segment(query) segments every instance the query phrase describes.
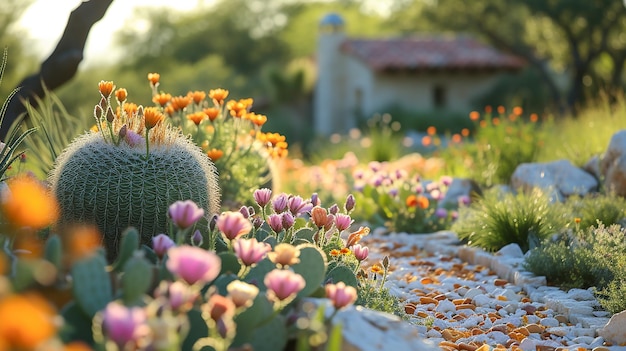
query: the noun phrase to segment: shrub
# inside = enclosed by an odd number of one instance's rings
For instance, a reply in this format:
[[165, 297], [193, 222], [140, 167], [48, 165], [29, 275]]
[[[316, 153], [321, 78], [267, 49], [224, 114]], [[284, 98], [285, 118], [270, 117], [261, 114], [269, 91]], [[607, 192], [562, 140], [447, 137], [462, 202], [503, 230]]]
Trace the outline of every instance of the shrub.
[[568, 288], [584, 288], [595, 287], [599, 301], [604, 308], [612, 312], [618, 312], [626, 309], [624, 301], [625, 293], [623, 283], [626, 279], [626, 244], [625, 229], [618, 225], [606, 226], [600, 223], [595, 227], [589, 227], [562, 235], [549, 242], [530, 251], [525, 260], [524, 267], [535, 274], [546, 276], [549, 283]]
[[467, 240], [470, 245], [477, 246], [489, 251], [496, 251], [509, 243], [517, 243], [525, 252], [566, 227], [566, 221], [563, 215], [563, 207], [557, 203], [550, 203], [549, 197], [537, 188], [530, 193], [502, 193], [497, 189], [492, 189], [485, 193], [484, 197], [473, 203], [467, 208], [461, 209], [458, 220], [452, 225], [452, 230], [456, 232], [461, 239]]

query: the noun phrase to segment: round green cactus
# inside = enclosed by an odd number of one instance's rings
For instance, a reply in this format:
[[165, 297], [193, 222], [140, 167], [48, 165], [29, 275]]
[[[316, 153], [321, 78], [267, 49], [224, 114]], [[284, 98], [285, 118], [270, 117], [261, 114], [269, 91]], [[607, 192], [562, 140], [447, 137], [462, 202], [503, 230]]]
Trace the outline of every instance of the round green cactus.
[[[51, 186], [61, 208], [61, 224], [81, 222], [96, 223], [102, 234], [109, 261], [116, 257], [122, 231], [131, 225], [138, 229], [142, 243], [149, 244], [152, 237], [167, 230], [167, 213], [169, 205], [178, 200], [191, 200], [205, 210], [205, 218], [218, 212], [220, 194], [218, 186], [216, 168], [210, 160], [189, 138], [185, 137], [176, 129], [158, 127], [154, 130], [137, 128], [144, 123], [134, 123], [128, 118], [117, 121], [119, 117], [108, 126], [104, 121], [99, 132], [90, 132], [78, 137], [59, 155], [49, 178]], [[146, 152], [146, 141], [140, 137], [146, 131], [150, 133], [149, 153]], [[124, 137], [134, 129], [135, 141], [129, 142]], [[131, 117], [144, 119], [141, 114]]]

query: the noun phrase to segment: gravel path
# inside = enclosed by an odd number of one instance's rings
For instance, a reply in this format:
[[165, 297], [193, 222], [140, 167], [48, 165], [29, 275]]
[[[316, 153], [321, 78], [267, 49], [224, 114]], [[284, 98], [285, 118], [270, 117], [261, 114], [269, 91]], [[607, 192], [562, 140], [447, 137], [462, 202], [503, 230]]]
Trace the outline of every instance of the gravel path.
[[392, 293], [403, 301], [405, 310], [422, 337], [438, 345], [443, 350], [465, 350], [469, 351], [508, 350], [540, 351], [563, 350], [625, 351], [626, 347], [610, 344], [597, 335], [596, 330], [604, 326], [609, 319], [610, 313], [603, 311], [590, 290], [574, 289], [566, 292], [554, 287], [546, 287], [545, 277], [536, 277], [520, 268], [523, 258], [520, 248], [513, 245], [505, 248], [495, 255], [488, 254], [480, 250], [460, 245], [454, 233], [446, 232], [423, 235], [395, 234], [383, 235], [375, 232], [362, 240], [370, 249], [370, 255], [364, 266], [380, 263], [384, 256], [390, 256], [390, 271], [386, 285]]

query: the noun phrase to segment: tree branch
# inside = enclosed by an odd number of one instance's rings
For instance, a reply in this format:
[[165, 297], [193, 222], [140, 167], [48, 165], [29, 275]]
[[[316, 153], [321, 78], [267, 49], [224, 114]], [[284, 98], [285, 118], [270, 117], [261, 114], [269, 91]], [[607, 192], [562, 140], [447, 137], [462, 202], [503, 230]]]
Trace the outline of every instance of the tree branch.
[[24, 102], [36, 104], [35, 96], [42, 97], [44, 93], [44, 85], [50, 90], [54, 90], [67, 82], [75, 75], [79, 65], [83, 58], [83, 53], [88, 34], [94, 24], [102, 18], [113, 0], [88, 0], [82, 2], [70, 15], [63, 34], [52, 54], [41, 64], [40, 71], [26, 78], [18, 85], [21, 89], [15, 97], [9, 102], [5, 117], [0, 129], [0, 139], [5, 137], [11, 125], [21, 114], [26, 112]]

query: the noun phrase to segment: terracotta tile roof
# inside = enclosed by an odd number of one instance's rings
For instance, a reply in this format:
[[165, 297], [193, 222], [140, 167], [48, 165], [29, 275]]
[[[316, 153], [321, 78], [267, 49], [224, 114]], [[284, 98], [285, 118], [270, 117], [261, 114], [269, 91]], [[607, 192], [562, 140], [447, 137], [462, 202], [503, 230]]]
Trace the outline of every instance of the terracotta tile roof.
[[375, 70], [448, 70], [452, 69], [459, 70], [519, 70], [525, 66], [525, 61], [518, 57], [503, 53], [488, 45], [482, 43], [470, 37], [464, 36], [453, 37], [439, 36], [424, 37], [380, 39], [348, 39], [342, 43], [341, 49], [346, 53], [351, 55], [362, 61]]

